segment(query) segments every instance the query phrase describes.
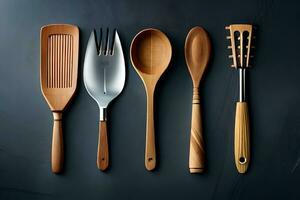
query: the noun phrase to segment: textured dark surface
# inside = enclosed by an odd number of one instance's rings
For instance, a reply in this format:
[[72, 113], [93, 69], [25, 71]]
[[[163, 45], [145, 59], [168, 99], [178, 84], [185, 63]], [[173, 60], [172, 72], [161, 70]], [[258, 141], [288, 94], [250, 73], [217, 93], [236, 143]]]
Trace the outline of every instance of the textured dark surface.
[[[141, 1], [137, 0], [67, 1], [34, 1], [0, 0], [0, 199], [146, 199], [202, 199], [300, 199], [300, 112], [299, 105], [300, 97], [299, 34], [300, 4], [296, 1], [267, 1], [263, 0], [233, 1], [187, 1], [161, 0]], [[69, 23], [79, 25], [81, 33], [78, 89], [75, 97], [64, 115], [65, 171], [60, 175], [53, 175], [50, 170], [50, 153], [52, 133], [52, 115], [40, 91], [39, 76], [39, 35], [40, 27], [50, 23]], [[100, 26], [118, 27], [127, 63], [127, 80], [123, 93], [109, 107], [109, 130], [111, 167], [106, 173], [100, 172], [96, 166], [96, 158], [98, 131], [98, 111], [96, 103], [87, 94], [82, 80], [83, 56], [91, 29]], [[173, 57], [169, 68], [160, 81], [156, 91], [155, 114], [157, 145], [159, 164], [155, 172], [146, 172], [144, 164], [146, 101], [144, 89], [141, 81], [131, 65], [129, 57], [129, 47], [132, 39], [137, 32], [146, 27], [157, 27], [168, 35], [173, 47]], [[239, 175], [234, 165], [233, 140], [234, 115], [238, 89], [237, 80], [237, 72], [229, 67], [225, 24], [248, 22], [258, 25], [256, 63], [248, 74], [248, 98], [250, 103], [251, 121], [251, 165], [246, 175]], [[207, 157], [207, 172], [201, 175], [190, 175], [188, 169], [188, 152], [191, 109], [192, 85], [184, 59], [183, 47], [187, 32], [195, 25], [202, 25], [210, 34], [213, 46], [213, 58], [201, 86], [202, 110]]]

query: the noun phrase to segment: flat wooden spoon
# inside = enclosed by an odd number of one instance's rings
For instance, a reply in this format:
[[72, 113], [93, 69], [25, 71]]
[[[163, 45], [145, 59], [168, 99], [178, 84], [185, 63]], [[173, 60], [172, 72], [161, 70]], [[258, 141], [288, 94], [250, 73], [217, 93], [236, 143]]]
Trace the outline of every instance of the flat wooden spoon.
[[77, 87], [78, 69], [79, 43], [79, 30], [77, 26], [66, 24], [52, 24], [41, 27], [41, 44], [40, 49], [41, 53], [40, 76], [40, 83], [42, 92], [53, 114], [54, 121], [53, 128], [51, 159], [51, 168], [53, 173], [59, 173], [63, 171], [64, 152], [63, 147], [62, 116], [65, 109], [74, 95], [75, 91]]
[[169, 40], [165, 34], [158, 30], [150, 28], [143, 30], [136, 35], [133, 40], [131, 44], [130, 51], [131, 60], [132, 64], [142, 80], [144, 84], [147, 96], [147, 113], [146, 136], [145, 161], [146, 170], [154, 170], [156, 163], [155, 137], [154, 130], [153, 107], [153, 98], [156, 85], [159, 79], [168, 66], [171, 59], [172, 51], [171, 45]]
[[185, 43], [185, 57], [186, 61], [193, 83], [193, 89], [192, 112], [191, 132], [190, 139], [190, 146], [189, 165], [190, 173], [199, 173], [203, 172], [205, 165], [205, 158], [204, 145], [202, 133], [202, 127], [200, 107], [200, 100], [199, 89], [200, 81], [208, 64], [210, 58], [211, 50], [211, 45], [209, 37], [207, 32], [201, 27], [195, 27], [190, 30], [187, 36]]

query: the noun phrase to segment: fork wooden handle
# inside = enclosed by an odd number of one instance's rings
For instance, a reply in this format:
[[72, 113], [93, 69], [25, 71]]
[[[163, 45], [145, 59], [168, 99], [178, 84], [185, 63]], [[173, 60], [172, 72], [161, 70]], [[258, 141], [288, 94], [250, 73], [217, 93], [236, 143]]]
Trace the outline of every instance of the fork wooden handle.
[[108, 144], [107, 129], [107, 125], [106, 121], [100, 121], [99, 126], [99, 131], [98, 146], [97, 161], [97, 165], [99, 169], [103, 171], [107, 169], [109, 164], [109, 155]]
[[247, 170], [249, 164], [250, 158], [250, 145], [249, 132], [250, 134], [249, 122], [248, 107], [246, 102], [237, 102], [236, 106], [235, 127], [234, 147], [235, 153], [235, 162], [237, 169], [239, 173], [245, 173]]
[[203, 142], [202, 128], [201, 113], [200, 102], [200, 98], [198, 88], [194, 88], [193, 91], [192, 113], [191, 131], [190, 140], [190, 148], [189, 161], [189, 165], [190, 173], [202, 173], [204, 169], [205, 163], [204, 140]]
[[58, 173], [62, 171], [63, 167], [64, 154], [63, 149], [63, 144], [62, 125], [62, 113], [60, 112], [53, 112], [54, 121], [53, 130], [52, 145], [51, 160], [52, 172], [54, 173]]

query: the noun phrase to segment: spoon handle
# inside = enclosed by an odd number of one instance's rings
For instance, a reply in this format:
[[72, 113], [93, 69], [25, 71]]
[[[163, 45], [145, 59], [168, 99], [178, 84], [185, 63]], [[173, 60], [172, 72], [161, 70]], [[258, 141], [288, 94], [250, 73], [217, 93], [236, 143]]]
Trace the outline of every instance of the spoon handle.
[[202, 133], [201, 109], [200, 106], [200, 98], [198, 88], [194, 87], [193, 91], [192, 112], [191, 132], [190, 139], [190, 146], [189, 165], [190, 173], [199, 173], [203, 172], [205, 159], [204, 145]]
[[146, 139], [145, 158], [145, 165], [147, 170], [150, 171], [154, 169], [156, 165], [156, 158], [155, 139], [154, 121], [153, 108], [153, 96], [154, 92], [148, 92], [151, 90], [148, 90], [147, 95], [147, 115], [146, 134]]
[[97, 161], [97, 165], [99, 169], [103, 171], [106, 170], [109, 164], [109, 155], [108, 144], [107, 129], [107, 125], [106, 121], [100, 121], [99, 126], [99, 133], [98, 146]]
[[245, 173], [247, 170], [249, 164], [250, 158], [250, 153], [249, 134], [250, 130], [249, 125], [249, 119], [247, 103], [245, 102], [237, 102], [236, 106], [235, 127], [234, 147], [235, 151], [235, 162], [237, 169], [239, 173]]
[[63, 143], [62, 124], [62, 113], [60, 112], [53, 112], [54, 121], [53, 130], [52, 146], [51, 159], [52, 172], [55, 173], [59, 173], [62, 171], [63, 165], [64, 156], [63, 149]]

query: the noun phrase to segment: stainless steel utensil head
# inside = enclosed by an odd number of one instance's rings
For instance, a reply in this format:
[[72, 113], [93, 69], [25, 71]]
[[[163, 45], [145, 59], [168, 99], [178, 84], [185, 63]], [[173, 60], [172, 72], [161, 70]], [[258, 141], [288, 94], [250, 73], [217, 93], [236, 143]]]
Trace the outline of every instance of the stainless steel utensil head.
[[84, 83], [87, 90], [89, 94], [97, 103], [100, 109], [100, 119], [103, 114], [104, 110], [112, 100], [120, 94], [124, 86], [125, 82], [125, 63], [121, 44], [119, 36], [116, 30], [112, 31], [111, 35], [109, 29], [107, 29], [106, 34], [105, 40], [104, 40], [102, 28], [101, 27], [100, 32], [99, 39], [97, 39], [97, 34], [95, 30], [93, 30], [90, 36], [87, 47], [85, 55], [83, 75], [84, 79]]

